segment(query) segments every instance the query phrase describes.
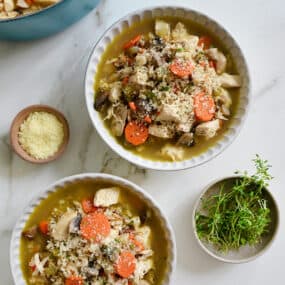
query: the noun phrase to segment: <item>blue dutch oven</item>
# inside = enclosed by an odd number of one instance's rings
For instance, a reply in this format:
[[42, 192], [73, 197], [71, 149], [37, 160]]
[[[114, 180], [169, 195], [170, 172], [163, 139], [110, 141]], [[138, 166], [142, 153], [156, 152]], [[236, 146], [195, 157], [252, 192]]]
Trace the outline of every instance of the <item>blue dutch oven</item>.
[[49, 36], [58, 32], [66, 28], [77, 21], [93, 9], [101, 0], [63, 0], [58, 3], [32, 14], [11, 19], [0, 20], [0, 39], [5, 40], [31, 40]]

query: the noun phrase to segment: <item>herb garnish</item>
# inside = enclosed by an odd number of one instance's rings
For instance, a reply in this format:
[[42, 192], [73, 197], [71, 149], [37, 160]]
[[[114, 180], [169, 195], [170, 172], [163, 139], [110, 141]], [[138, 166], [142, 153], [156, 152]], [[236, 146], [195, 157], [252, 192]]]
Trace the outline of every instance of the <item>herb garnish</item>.
[[267, 201], [264, 197], [263, 189], [267, 186], [269, 181], [273, 178], [268, 171], [271, 166], [268, 164], [267, 160], [262, 160], [257, 154], [254, 162], [256, 170], [256, 174], [250, 175], [246, 172], [235, 172], [241, 176], [236, 178], [233, 184], [229, 185], [225, 183], [221, 185], [219, 193], [208, 198], [202, 201], [202, 208], [206, 211], [207, 215], [200, 213], [196, 213], [196, 227], [199, 238], [207, 241], [216, 246], [219, 250], [224, 251], [232, 249], [237, 249], [244, 245], [254, 245], [260, 242], [262, 235], [268, 230], [268, 226], [270, 222], [270, 209], [268, 208]]

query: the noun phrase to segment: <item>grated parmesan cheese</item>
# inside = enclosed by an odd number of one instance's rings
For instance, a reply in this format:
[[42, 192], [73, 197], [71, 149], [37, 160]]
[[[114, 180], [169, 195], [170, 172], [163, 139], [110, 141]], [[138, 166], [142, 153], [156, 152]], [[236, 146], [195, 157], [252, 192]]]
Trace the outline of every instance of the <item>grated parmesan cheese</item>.
[[19, 136], [19, 142], [25, 151], [33, 157], [37, 159], [45, 159], [55, 154], [59, 149], [63, 141], [64, 136], [64, 132], [62, 123], [57, 119], [55, 115], [45, 112], [32, 112], [28, 117], [22, 124], [20, 127]]

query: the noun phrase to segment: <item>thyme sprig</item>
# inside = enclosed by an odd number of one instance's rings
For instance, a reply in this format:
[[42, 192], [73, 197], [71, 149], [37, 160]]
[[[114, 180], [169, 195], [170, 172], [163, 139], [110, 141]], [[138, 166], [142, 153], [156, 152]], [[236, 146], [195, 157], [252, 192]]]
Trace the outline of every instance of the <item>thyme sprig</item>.
[[245, 245], [254, 245], [260, 242], [262, 235], [268, 231], [268, 226], [270, 222], [270, 210], [268, 206], [268, 202], [264, 196], [264, 188], [268, 186], [268, 182], [273, 178], [269, 173], [270, 166], [267, 160], [262, 160], [258, 154], [253, 161], [256, 169], [255, 174], [249, 175], [247, 171], [242, 172], [238, 171], [234, 173], [240, 175], [232, 183], [226, 182], [220, 185], [219, 193], [202, 200], [202, 211], [196, 214], [196, 227], [199, 238], [207, 241], [213, 244], [221, 251], [227, 251], [231, 249], [237, 249]]

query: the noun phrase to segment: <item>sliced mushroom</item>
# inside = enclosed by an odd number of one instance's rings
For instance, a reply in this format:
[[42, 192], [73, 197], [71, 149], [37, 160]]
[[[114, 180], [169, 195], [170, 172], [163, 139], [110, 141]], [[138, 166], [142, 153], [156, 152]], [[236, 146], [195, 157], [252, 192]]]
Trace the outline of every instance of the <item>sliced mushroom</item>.
[[34, 226], [22, 232], [22, 236], [30, 240], [33, 240], [35, 237], [37, 233], [37, 226]]
[[107, 92], [99, 91], [95, 98], [94, 106], [95, 110], [100, 112], [107, 101], [108, 97], [108, 96]]
[[194, 137], [193, 133], [185, 133], [178, 139], [177, 144], [178, 145], [192, 146], [194, 142]]
[[81, 214], [79, 212], [76, 217], [72, 219], [69, 225], [69, 232], [74, 234], [78, 234], [80, 229], [80, 225], [82, 218]]
[[51, 235], [55, 240], [61, 241], [66, 239], [68, 235], [69, 226], [72, 220], [76, 217], [77, 217], [77, 212], [69, 209], [69, 210], [62, 215], [57, 222], [55, 226], [52, 230]]
[[199, 124], [196, 128], [195, 133], [195, 134], [199, 136], [203, 136], [207, 139], [209, 139], [213, 137], [217, 134], [217, 132], [221, 127], [221, 121], [218, 119], [212, 121]]
[[223, 53], [221, 52], [216, 48], [211, 48], [207, 50], [207, 54], [208, 54], [210, 58], [216, 61], [216, 70], [218, 74], [220, 74], [224, 72], [226, 68], [227, 60]]
[[227, 88], [231, 88], [240, 87], [242, 83], [241, 77], [238, 75], [233, 75], [226, 73], [224, 73], [218, 77], [219, 82], [221, 86]]

